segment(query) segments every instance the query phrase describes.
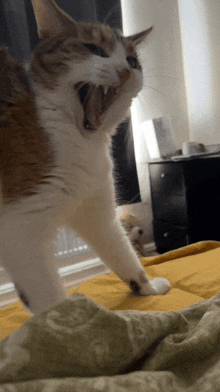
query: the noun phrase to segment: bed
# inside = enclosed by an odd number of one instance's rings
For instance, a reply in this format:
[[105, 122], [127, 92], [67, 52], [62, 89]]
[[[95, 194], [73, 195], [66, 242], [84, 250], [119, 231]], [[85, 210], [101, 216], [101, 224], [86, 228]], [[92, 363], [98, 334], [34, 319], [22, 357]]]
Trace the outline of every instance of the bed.
[[87, 281], [75, 289], [68, 292], [69, 298], [37, 316], [31, 317], [23, 308], [20, 302], [0, 310], [0, 392], [13, 391], [53, 391], [65, 392], [74, 391], [115, 391], [119, 392], [136, 391], [168, 392], [172, 391], [203, 392], [220, 391], [220, 242], [207, 241], [193, 244], [165, 254], [141, 259], [149, 277], [162, 276], [170, 280], [172, 288], [168, 295], [155, 297], [140, 297], [133, 295], [114, 273]]

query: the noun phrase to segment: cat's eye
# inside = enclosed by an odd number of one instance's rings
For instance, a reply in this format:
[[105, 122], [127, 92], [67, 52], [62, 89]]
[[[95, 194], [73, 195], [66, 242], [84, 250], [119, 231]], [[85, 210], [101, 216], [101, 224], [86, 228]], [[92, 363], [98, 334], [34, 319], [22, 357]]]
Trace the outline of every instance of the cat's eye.
[[127, 60], [129, 64], [132, 68], [136, 69], [138, 65], [138, 62], [136, 57], [129, 56], [128, 58], [127, 56]]
[[85, 44], [83, 45], [87, 48], [94, 54], [101, 57], [109, 57], [102, 48], [94, 44]]

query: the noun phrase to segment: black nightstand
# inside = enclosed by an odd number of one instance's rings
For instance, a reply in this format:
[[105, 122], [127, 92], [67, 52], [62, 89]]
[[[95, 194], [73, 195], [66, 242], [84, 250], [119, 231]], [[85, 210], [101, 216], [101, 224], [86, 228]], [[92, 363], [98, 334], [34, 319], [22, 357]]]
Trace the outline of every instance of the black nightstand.
[[169, 160], [153, 161], [149, 163], [150, 181], [152, 201], [154, 237], [158, 252], [163, 253], [186, 245], [192, 243], [205, 240], [213, 240], [220, 241], [220, 156], [212, 156], [204, 158], [198, 158], [176, 162]]

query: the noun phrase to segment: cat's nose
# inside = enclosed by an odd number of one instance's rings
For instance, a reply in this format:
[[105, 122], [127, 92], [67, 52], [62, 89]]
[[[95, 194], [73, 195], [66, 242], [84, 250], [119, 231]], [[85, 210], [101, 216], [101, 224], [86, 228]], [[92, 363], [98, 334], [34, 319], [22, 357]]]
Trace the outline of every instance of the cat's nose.
[[139, 229], [138, 232], [140, 235], [143, 235], [143, 230], [141, 229]]
[[120, 86], [124, 85], [124, 84], [129, 78], [131, 73], [129, 69], [125, 68], [122, 70], [118, 71], [118, 74], [120, 82]]

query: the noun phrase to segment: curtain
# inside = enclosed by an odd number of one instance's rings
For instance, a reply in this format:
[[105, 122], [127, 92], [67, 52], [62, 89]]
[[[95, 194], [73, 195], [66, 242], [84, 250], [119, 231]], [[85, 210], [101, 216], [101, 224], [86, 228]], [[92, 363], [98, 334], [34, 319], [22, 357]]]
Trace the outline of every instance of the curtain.
[[1, 32], [1, 43], [9, 50], [11, 54], [17, 57], [21, 60], [25, 62], [30, 58], [31, 51], [28, 26], [26, 16], [26, 10], [24, 1], [6, 0], [2, 1], [0, 6], [1, 10], [1, 23], [2, 27]]

